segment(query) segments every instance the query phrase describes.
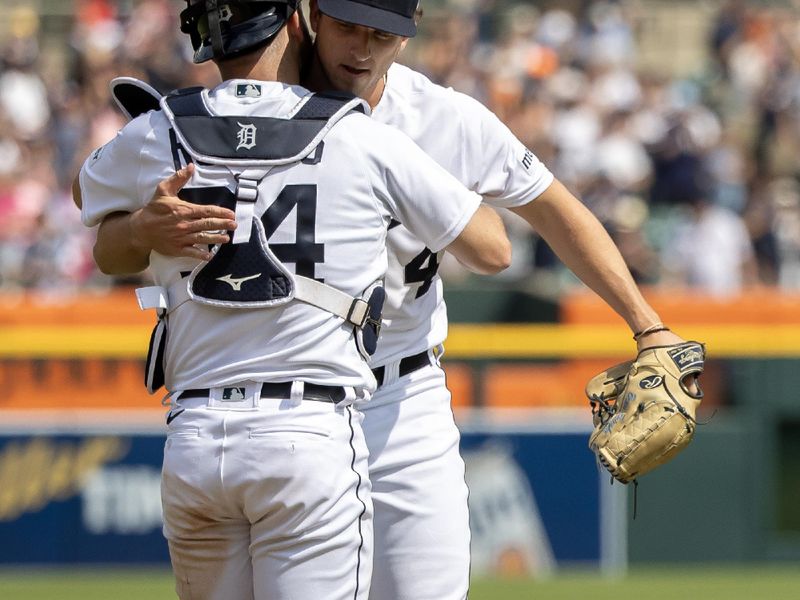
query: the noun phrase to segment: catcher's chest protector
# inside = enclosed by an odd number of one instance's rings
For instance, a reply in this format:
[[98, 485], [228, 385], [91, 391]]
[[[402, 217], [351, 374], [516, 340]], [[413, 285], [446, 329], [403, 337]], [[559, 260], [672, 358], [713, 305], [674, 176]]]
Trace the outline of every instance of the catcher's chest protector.
[[[216, 204], [235, 211], [237, 226], [229, 243], [214, 246], [212, 259], [194, 268], [187, 280], [181, 280], [165, 289], [157, 286], [136, 290], [140, 308], [157, 308], [160, 319], [151, 338], [146, 371], [146, 387], [151, 394], [164, 384], [163, 356], [166, 339], [166, 316], [184, 302], [193, 301], [214, 306], [237, 309], [269, 308], [297, 300], [313, 305], [337, 316], [354, 327], [356, 346], [365, 360], [375, 352], [381, 324], [381, 315], [385, 294], [380, 280], [369, 286], [360, 297], [354, 297], [313, 278], [290, 272], [270, 248], [261, 215], [256, 213], [260, 181], [276, 166], [298, 163], [318, 164], [324, 138], [336, 123], [351, 112], [366, 112], [364, 101], [349, 95], [312, 93], [291, 118], [213, 115], [207, 106], [203, 88], [187, 88], [160, 98], [160, 106], [172, 127], [173, 154], [178, 168], [178, 153], [199, 165], [216, 165], [230, 170], [235, 176], [237, 184], [234, 192], [225, 187], [184, 188], [179, 195], [185, 200], [200, 204]], [[123, 111], [131, 115], [136, 111], [118, 98]], [[279, 202], [287, 188], [272, 202]]]
[[235, 174], [237, 185], [235, 191], [216, 187], [211, 194], [204, 194], [199, 188], [186, 189], [191, 201], [210, 202], [235, 210], [237, 227], [230, 242], [217, 247], [212, 259], [194, 269], [188, 281], [189, 298], [207, 304], [232, 308], [259, 308], [281, 305], [295, 298], [304, 299], [297, 291], [297, 279], [281, 262], [270, 248], [264, 226], [255, 209], [259, 191], [258, 184], [274, 166], [312, 160], [324, 137], [339, 120], [352, 111], [364, 112], [363, 103], [350, 95], [326, 94], [313, 94], [290, 119], [266, 117], [213, 115], [206, 104], [202, 88], [187, 88], [165, 96], [161, 101], [161, 107], [171, 123], [178, 143], [196, 163], [225, 166]]

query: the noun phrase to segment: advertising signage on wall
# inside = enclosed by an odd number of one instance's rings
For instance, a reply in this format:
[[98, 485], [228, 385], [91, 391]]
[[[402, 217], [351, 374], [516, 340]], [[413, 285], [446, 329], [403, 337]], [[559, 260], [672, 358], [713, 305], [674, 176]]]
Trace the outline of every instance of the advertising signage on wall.
[[76, 435], [16, 436], [0, 436], [0, 564], [36, 563], [155, 563], [168, 561], [167, 546], [161, 533], [160, 466], [164, 440], [161, 436]]
[[[160, 472], [165, 437], [160, 433], [118, 434], [105, 432], [35, 435], [15, 434], [0, 435], [0, 564], [141, 564], [168, 563], [167, 545], [161, 533]], [[475, 574], [525, 573], [536, 577], [564, 564], [603, 564], [600, 511], [602, 499], [596, 466], [585, 445], [586, 435], [566, 432], [558, 434], [468, 432], [461, 437], [470, 490], [473, 566]]]

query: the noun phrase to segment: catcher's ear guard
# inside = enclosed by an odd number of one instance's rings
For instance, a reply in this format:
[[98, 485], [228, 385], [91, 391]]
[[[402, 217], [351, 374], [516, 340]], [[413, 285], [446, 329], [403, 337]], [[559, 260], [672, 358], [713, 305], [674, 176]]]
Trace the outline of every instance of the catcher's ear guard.
[[375, 353], [379, 337], [382, 324], [381, 317], [386, 295], [382, 282], [378, 281], [369, 287], [365, 292], [362, 297], [366, 301], [368, 306], [365, 320], [361, 326], [355, 328], [355, 338], [357, 347], [362, 357], [366, 360]]

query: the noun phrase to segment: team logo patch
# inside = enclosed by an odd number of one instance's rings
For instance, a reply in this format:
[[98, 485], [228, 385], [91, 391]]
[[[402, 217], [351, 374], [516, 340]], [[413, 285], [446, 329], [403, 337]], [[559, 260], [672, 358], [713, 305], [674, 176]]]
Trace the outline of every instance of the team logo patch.
[[223, 388], [221, 400], [224, 401], [234, 402], [244, 400], [245, 398], [245, 387], [227, 387]]
[[256, 98], [261, 97], [262, 93], [261, 85], [249, 83], [245, 84], [238, 84], [236, 87], [236, 97], [240, 97]]
[[640, 388], [645, 389], [653, 389], [661, 385], [663, 381], [663, 377], [658, 375], [654, 375], [642, 379], [639, 384]]
[[238, 144], [236, 148], [237, 151], [241, 149], [252, 149], [256, 144], [256, 136], [257, 130], [255, 124], [244, 124], [237, 122], [240, 128], [237, 134]]
[[669, 351], [669, 354], [677, 367], [682, 371], [696, 367], [702, 367], [703, 363], [703, 350], [700, 344], [688, 344], [676, 348]]

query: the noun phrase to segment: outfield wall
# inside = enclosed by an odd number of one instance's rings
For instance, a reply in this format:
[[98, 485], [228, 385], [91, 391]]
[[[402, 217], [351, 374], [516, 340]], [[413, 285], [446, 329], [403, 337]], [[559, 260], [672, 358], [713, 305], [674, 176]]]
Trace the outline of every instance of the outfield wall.
[[[0, 426], [0, 565], [156, 564], [169, 562], [166, 545], [161, 533], [160, 468], [165, 436], [164, 427], [129, 423], [36, 424], [34, 419], [28, 426]], [[616, 571], [624, 569], [624, 530], [612, 529], [602, 515], [624, 515], [624, 499], [609, 493], [585, 447], [587, 425], [568, 413], [527, 419], [527, 426], [475, 418], [464, 430], [461, 446], [467, 467], [473, 539], [472, 571], [475, 575], [524, 574], [542, 577], [560, 566], [592, 566]], [[553, 460], [538, 460], [542, 456], [552, 456]]]
[[[475, 553], [477, 568], [489, 571], [545, 571], [554, 564], [589, 563], [620, 569], [629, 545], [631, 561], [800, 559], [800, 520], [795, 507], [800, 494], [800, 409], [795, 390], [800, 386], [800, 297], [763, 292], [728, 301], [692, 296], [649, 296], [665, 320], [682, 335], [706, 341], [709, 352], [701, 419], [706, 421], [692, 447], [670, 464], [641, 480], [636, 521], [623, 505], [631, 490], [599, 478], [585, 443], [590, 421], [582, 390], [587, 378], [606, 364], [628, 358], [633, 347], [627, 329], [600, 301], [584, 295], [564, 299], [558, 308], [561, 323], [453, 323], [444, 362], [463, 434], [465, 455], [483, 479], [471, 481], [483, 508], [475, 529], [483, 549]], [[163, 411], [158, 398], [147, 395], [140, 381], [152, 316], [138, 311], [130, 291], [117, 294], [66, 299], [19, 297], [0, 297], [0, 428], [4, 433], [0, 455], [0, 541], [27, 539], [37, 553], [48, 547], [54, 557], [64, 557], [62, 544], [93, 548], [79, 528], [97, 527], [100, 517], [81, 517], [87, 490], [111, 504], [154, 486], [163, 439]], [[502, 490], [520, 490], [518, 497], [534, 499], [487, 526], [488, 515], [497, 515], [494, 505], [509, 508]], [[158, 505], [151, 500], [131, 503], [152, 519]], [[459, 313], [459, 295], [448, 297], [453, 313]], [[601, 499], [615, 506], [600, 518]], [[676, 515], [682, 524], [678, 529], [664, 515]], [[95, 555], [114, 561], [114, 552], [100, 552]], [[56, 532], [57, 540], [44, 540], [44, 532]], [[525, 301], [516, 294], [506, 306]], [[491, 473], [504, 473], [505, 479], [492, 480]], [[156, 525], [147, 533], [160, 540]], [[150, 458], [139, 463], [142, 451]]]

